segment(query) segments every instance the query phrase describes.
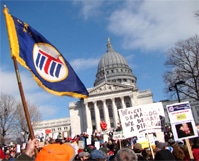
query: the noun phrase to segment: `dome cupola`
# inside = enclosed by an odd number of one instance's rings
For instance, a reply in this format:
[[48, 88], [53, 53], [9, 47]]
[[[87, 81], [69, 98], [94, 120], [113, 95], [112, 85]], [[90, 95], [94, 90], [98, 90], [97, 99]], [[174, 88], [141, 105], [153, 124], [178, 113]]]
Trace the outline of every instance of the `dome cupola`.
[[124, 57], [120, 54], [114, 51], [110, 41], [110, 37], [108, 37], [107, 48], [106, 53], [103, 55], [98, 64], [98, 70], [96, 75], [96, 79], [94, 83], [94, 86], [96, 86], [104, 82], [112, 82], [116, 83], [132, 85], [132, 86], [136, 87], [136, 82], [137, 78], [133, 75], [132, 71], [129, 67], [127, 62]]

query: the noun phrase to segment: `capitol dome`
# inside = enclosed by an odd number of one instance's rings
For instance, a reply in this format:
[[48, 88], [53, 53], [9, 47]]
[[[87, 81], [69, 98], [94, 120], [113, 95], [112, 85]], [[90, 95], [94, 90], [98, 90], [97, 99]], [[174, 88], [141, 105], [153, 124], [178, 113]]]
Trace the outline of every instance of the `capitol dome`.
[[94, 83], [94, 86], [96, 86], [104, 82], [112, 82], [117, 83], [130, 85], [136, 87], [136, 82], [137, 78], [133, 75], [132, 70], [133, 69], [130, 69], [127, 62], [124, 57], [120, 54], [114, 51], [110, 42], [110, 38], [108, 38], [107, 46], [107, 50], [105, 54], [103, 55], [98, 64], [98, 70], [96, 75], [96, 79]]

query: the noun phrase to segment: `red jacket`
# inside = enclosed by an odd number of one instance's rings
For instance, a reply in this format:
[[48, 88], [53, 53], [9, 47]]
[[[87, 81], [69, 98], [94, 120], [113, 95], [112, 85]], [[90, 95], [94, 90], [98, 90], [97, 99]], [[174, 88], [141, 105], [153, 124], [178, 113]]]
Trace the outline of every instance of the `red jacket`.
[[0, 151], [0, 158], [3, 159], [5, 158], [5, 155], [3, 150], [1, 148]]
[[195, 161], [199, 161], [199, 147], [194, 147], [196, 148], [192, 148], [193, 154]]

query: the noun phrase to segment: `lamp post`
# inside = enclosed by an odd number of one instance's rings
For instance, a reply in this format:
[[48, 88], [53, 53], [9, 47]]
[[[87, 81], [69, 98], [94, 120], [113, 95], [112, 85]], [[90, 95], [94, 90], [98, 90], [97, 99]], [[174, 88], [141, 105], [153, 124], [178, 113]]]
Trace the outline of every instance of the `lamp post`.
[[175, 84], [175, 85], [171, 87], [169, 87], [169, 90], [172, 91], [172, 88], [175, 88], [176, 94], [177, 94], [178, 102], [181, 102], [179, 95], [178, 85], [185, 84], [185, 81], [180, 81], [176, 83]]

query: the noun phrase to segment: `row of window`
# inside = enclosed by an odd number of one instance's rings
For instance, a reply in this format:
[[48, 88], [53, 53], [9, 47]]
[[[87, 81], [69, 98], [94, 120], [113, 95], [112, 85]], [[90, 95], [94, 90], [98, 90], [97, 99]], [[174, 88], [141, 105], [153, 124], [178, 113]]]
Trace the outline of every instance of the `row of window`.
[[68, 127], [57, 127], [59, 128], [55, 128], [51, 129], [52, 132], [61, 131], [68, 130]]
[[[115, 73], [123, 72], [127, 73], [131, 73], [131, 70], [130, 69], [126, 69], [120, 68], [122, 69], [118, 69], [106, 70], [106, 74]], [[99, 74], [101, 75], [98, 75], [99, 77], [102, 76], [101, 77], [105, 75], [104, 71]]]

